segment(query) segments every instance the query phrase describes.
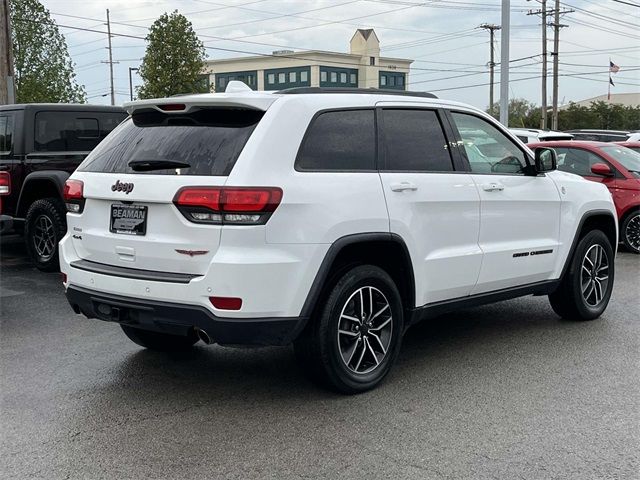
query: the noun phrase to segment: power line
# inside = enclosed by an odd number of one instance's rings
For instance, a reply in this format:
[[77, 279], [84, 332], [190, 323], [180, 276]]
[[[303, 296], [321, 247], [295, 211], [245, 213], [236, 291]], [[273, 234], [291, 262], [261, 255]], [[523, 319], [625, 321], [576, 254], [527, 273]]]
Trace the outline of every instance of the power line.
[[309, 26], [299, 27], [282, 30], [273, 31], [230, 38], [229, 40], [240, 40], [248, 38], [253, 38], [261, 36], [270, 35], [281, 33], [288, 33], [292, 31], [305, 30], [333, 24], [345, 21], [356, 20], [378, 16], [414, 8], [422, 4], [415, 4], [413, 5], [407, 6], [400, 8], [392, 9], [381, 12], [353, 17], [337, 21], [330, 21], [315, 25]]
[[[291, 14], [282, 14], [274, 12], [270, 12], [247, 8], [239, 6], [235, 8], [248, 11], [275, 15], [274, 16], [267, 18], [227, 24], [217, 25], [203, 28], [199, 30], [205, 30], [231, 27], [256, 23], [288, 17], [301, 18], [306, 19], [299, 14], [301, 14], [324, 10], [344, 6], [346, 5], [360, 2], [362, 0], [352, 0], [323, 7], [316, 8], [293, 13]], [[321, 19], [309, 18], [305, 18], [311, 20], [318, 21], [316, 20], [325, 21]]]
[[628, 22], [612, 17], [603, 14], [592, 12], [588, 10], [563, 2], [563, 5], [575, 10], [581, 14], [600, 20], [606, 20], [614, 24], [631, 28], [635, 30], [637, 29], [637, 24], [635, 24]]
[[640, 6], [639, 4], [635, 4], [630, 2], [628, 2], [621, 0], [611, 0], [618, 3], [619, 3], [636, 7], [640, 8]]
[[[275, 55], [271, 53], [264, 53], [252, 51], [234, 49], [212, 46], [204, 44], [205, 48], [213, 50], [244, 54], [263, 57], [288, 58], [298, 60], [304, 60], [315, 61], [314, 58], [304, 56], [304, 52], [301, 54], [279, 54]], [[111, 32], [106, 32], [99, 30], [85, 28], [68, 25], [57, 25], [63, 27], [104, 34], [114, 37], [132, 38], [134, 39], [145, 40], [145, 38], [140, 36], [128, 34]], [[360, 66], [362, 65], [358, 62], [348, 62], [333, 60], [330, 62], [337, 65]], [[26, 22], [39, 23], [36, 20], [21, 20], [20, 21]], [[423, 70], [421, 67], [414, 67], [413, 70]]]

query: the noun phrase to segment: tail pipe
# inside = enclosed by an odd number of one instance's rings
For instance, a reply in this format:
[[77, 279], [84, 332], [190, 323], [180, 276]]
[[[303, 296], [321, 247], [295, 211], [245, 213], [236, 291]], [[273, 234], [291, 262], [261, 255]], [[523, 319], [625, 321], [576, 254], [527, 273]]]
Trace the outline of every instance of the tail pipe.
[[204, 343], [208, 345], [214, 343], [213, 341], [206, 331], [196, 327], [195, 330], [197, 337]]

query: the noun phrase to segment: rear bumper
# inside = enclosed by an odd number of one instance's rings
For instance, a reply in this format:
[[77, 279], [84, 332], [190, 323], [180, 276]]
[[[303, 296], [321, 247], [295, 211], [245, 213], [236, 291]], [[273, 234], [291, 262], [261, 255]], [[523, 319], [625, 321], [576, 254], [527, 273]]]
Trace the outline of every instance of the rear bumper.
[[6, 215], [1, 215], [0, 213], [0, 233], [7, 233], [13, 230], [13, 226], [14, 222], [13, 217]]
[[305, 317], [249, 318], [226, 318], [217, 316], [202, 306], [180, 304], [120, 296], [69, 285], [66, 291], [67, 299], [76, 313], [81, 313], [88, 317], [117, 323], [147, 330], [178, 335], [187, 335], [194, 327], [204, 330], [212, 340], [219, 344], [240, 345], [288, 345], [295, 339], [306, 323]]

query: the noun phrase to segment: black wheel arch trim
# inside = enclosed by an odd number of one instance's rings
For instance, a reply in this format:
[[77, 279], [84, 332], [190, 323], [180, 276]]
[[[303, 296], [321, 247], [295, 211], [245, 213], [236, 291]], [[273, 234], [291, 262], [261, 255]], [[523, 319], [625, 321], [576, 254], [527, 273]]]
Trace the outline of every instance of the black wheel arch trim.
[[[26, 217], [26, 211], [30, 205], [23, 205], [27, 196], [25, 193], [29, 187], [30, 183], [42, 180], [47, 181], [53, 184], [57, 191], [60, 199], [62, 200], [63, 196], [63, 191], [66, 180], [70, 177], [70, 173], [65, 171], [53, 170], [43, 170], [30, 173], [26, 176], [21, 189], [17, 204], [16, 212], [24, 212], [24, 216]], [[38, 197], [37, 200], [46, 197]]]
[[408, 276], [409, 304], [405, 308], [413, 308], [415, 305], [415, 278], [410, 253], [403, 239], [399, 235], [388, 232], [372, 232], [366, 233], [352, 234], [341, 237], [331, 244], [317, 272], [304, 304], [303, 305], [300, 316], [306, 318], [310, 318], [316, 305], [320, 298], [324, 286], [335, 260], [340, 252], [347, 246], [358, 243], [385, 242], [392, 242], [398, 244], [402, 249], [408, 260]]
[[[559, 280], [563, 279], [569, 267], [581, 236], [584, 225], [588, 219], [597, 216], [607, 216], [611, 218], [615, 226], [616, 218], [609, 210], [598, 209], [585, 212], [582, 217], [574, 233], [574, 237], [569, 251], [564, 263], [564, 265], [560, 275]], [[617, 248], [617, 242], [611, 245], [615, 255]], [[616, 240], [618, 240], [618, 232], [615, 230]]]

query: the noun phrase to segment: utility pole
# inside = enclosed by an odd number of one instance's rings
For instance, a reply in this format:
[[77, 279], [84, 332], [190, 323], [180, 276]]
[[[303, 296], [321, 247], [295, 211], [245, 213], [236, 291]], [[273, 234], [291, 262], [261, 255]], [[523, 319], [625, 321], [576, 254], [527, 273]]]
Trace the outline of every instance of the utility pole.
[[129, 73], [129, 84], [130, 96], [130, 100], [133, 101], [133, 93], [132, 76], [132, 72], [135, 71], [139, 71], [139, 68], [135, 67], [128, 67]]
[[100, 63], [108, 63], [110, 71], [110, 89], [111, 105], [115, 105], [114, 75], [113, 74], [113, 64], [118, 62], [114, 62], [112, 58], [112, 46], [111, 37], [109, 9], [106, 10], [107, 24], [108, 41], [109, 61], [103, 61]]
[[553, 60], [553, 75], [552, 98], [552, 130], [558, 130], [558, 94], [559, 72], [559, 38], [560, 28], [566, 27], [568, 26], [560, 23], [560, 14], [572, 13], [575, 10], [568, 10], [566, 9], [561, 11], [560, 6], [560, 0], [555, 0], [555, 6], [553, 11], [554, 15], [554, 20], [551, 25], [554, 29], [554, 51], [552, 52]]
[[494, 69], [495, 65], [494, 56], [494, 41], [495, 31], [502, 29], [499, 25], [483, 23], [478, 27], [483, 29], [488, 30], [490, 35], [490, 60], [489, 64], [490, 74], [489, 106], [489, 114], [493, 116], [494, 98]]
[[15, 103], [15, 89], [13, 67], [12, 42], [9, 9], [9, 0], [0, 0], [0, 105], [7, 104], [11, 104]]
[[542, 66], [541, 89], [541, 123], [540, 128], [544, 130], [547, 128], [547, 73], [548, 69], [547, 38], [547, 14], [553, 11], [548, 12], [546, 8], [547, 0], [540, 0], [541, 8], [535, 11], [531, 10], [526, 15], [541, 15], [542, 27]]
[[510, 23], [510, 0], [502, 0], [501, 24], [502, 28], [501, 41], [501, 58], [500, 99], [500, 122], [506, 127], [508, 127], [509, 111], [508, 113], [509, 99], [509, 65]]

